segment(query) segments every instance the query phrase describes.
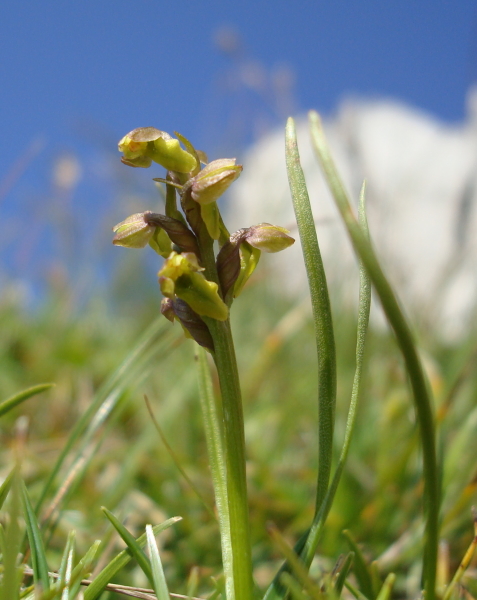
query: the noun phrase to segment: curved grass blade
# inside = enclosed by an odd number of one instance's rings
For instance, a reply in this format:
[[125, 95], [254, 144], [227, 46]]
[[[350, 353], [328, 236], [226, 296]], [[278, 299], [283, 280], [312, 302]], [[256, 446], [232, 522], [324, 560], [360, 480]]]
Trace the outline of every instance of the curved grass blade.
[[[351, 397], [346, 426], [345, 437], [339, 461], [330, 486], [326, 493], [321, 509], [316, 513], [310, 530], [299, 540], [295, 547], [295, 552], [300, 555], [305, 565], [310, 566], [318, 544], [322, 530], [335, 496], [347, 458], [355, 424], [362, 377], [366, 335], [368, 330], [371, 301], [371, 282], [364, 266], [360, 261], [360, 282], [358, 312], [356, 356], [356, 366]], [[266, 600], [276, 600], [283, 597], [283, 590], [280, 586], [279, 581], [281, 574], [288, 567], [284, 565], [274, 579], [265, 596]], [[359, 215], [359, 222], [364, 234], [368, 237], [368, 231], [365, 208], [365, 186], [364, 183], [360, 194]]]
[[439, 532], [440, 486], [437, 464], [435, 427], [430, 390], [411, 331], [392, 289], [382, 270], [372, 246], [360, 226], [352, 210], [346, 192], [333, 162], [318, 114], [312, 110], [309, 116], [313, 144], [327, 182], [357, 255], [363, 262], [379, 297], [384, 311], [394, 332], [405, 362], [413, 393], [414, 405], [419, 427], [423, 457], [423, 472], [425, 495], [426, 540], [424, 554], [423, 577], [427, 600], [434, 600], [435, 594], [438, 538]]
[[[166, 327], [162, 316], [152, 322], [121, 364], [96, 392], [91, 404], [73, 428], [63, 449], [48, 477], [35, 508], [38, 514], [64, 462], [74, 445], [99, 413], [104, 419], [104, 415], [107, 411], [100, 411], [104, 403], [114, 405], [123, 390], [131, 379], [131, 373], [141, 360], [146, 352]], [[96, 418], [94, 428], [89, 428], [89, 435], [93, 435], [95, 431], [102, 423], [101, 419]], [[171, 339], [170, 335], [162, 337], [161, 344], [167, 345]], [[113, 406], [108, 406], [109, 413]]]
[[[128, 547], [115, 557], [108, 564], [93, 580], [83, 594], [85, 600], [97, 600], [116, 573], [130, 561], [133, 555]], [[174, 517], [152, 528], [155, 535], [168, 528], [181, 519], [181, 517]], [[145, 532], [135, 540], [141, 549], [145, 547], [147, 540]]]
[[13, 468], [11, 472], [9, 473], [0, 487], [0, 510], [1, 510], [11, 488], [14, 477], [16, 472], [16, 468]]
[[318, 409], [319, 413], [318, 434], [318, 477], [316, 497], [316, 513], [320, 510], [328, 488], [331, 471], [336, 395], [336, 354], [331, 309], [325, 273], [320, 251], [310, 203], [297, 145], [295, 126], [293, 120], [289, 118], [286, 129], [286, 160], [288, 177], [303, 253], [310, 291], [318, 358]]
[[178, 457], [168, 441], [154, 414], [152, 407], [147, 395], [144, 395], [145, 403], [153, 424], [177, 469], [201, 502], [213, 520], [217, 520], [212, 508], [201, 493], [200, 491], [188, 475], [182, 466]]
[[[344, 442], [338, 464], [321, 510], [315, 517], [304, 548], [301, 554], [304, 563], [309, 566], [313, 558], [327, 517], [335, 496], [347, 458], [356, 420], [357, 408], [361, 385], [366, 337], [368, 328], [371, 303], [371, 281], [364, 264], [360, 260], [360, 281], [356, 354], [356, 365], [350, 404], [347, 419]], [[369, 240], [369, 235], [365, 210], [365, 185], [363, 184], [360, 196], [359, 211], [359, 225], [365, 237]]]
[[354, 554], [354, 566], [353, 571], [359, 584], [361, 592], [370, 600], [374, 600], [375, 596], [373, 586], [372, 576], [362, 552], [351, 533], [347, 529], [342, 533], [346, 538], [349, 545]]
[[26, 389], [12, 396], [0, 404], [0, 417], [2, 416], [21, 403], [32, 397], [41, 393], [55, 386], [55, 383], [47, 383], [43, 384], [39, 384]]
[[340, 597], [346, 580], [354, 560], [354, 552], [349, 552], [346, 556], [340, 567], [338, 574], [335, 579], [333, 588], [336, 596], [338, 598]]
[[477, 547], [477, 513], [475, 508], [473, 512], [474, 514], [474, 536], [466, 552], [463, 557], [455, 574], [447, 588], [443, 596], [443, 600], [450, 600], [450, 599], [455, 588], [459, 583], [471, 562]]
[[23, 568], [17, 566], [18, 558], [21, 551], [22, 543], [24, 536], [20, 526], [21, 502], [21, 497], [20, 480], [17, 467], [15, 467], [8, 477], [10, 478], [10, 482], [11, 492], [9, 500], [8, 521], [5, 526], [5, 531], [2, 526], [1, 545], [1, 549], [3, 556], [3, 576], [0, 580], [0, 599], [5, 600], [18, 597], [19, 590], [23, 572]]
[[376, 598], [376, 600], [388, 600], [391, 596], [394, 584], [397, 576], [393, 573], [389, 573], [384, 582], [383, 585]]
[[104, 507], [101, 509], [128, 547], [131, 553], [146, 576], [152, 585], [154, 585], [154, 581], [150, 563], [145, 553], [132, 534], [124, 526], [109, 510]]
[[32, 559], [32, 566], [34, 574], [34, 580], [36, 585], [41, 585], [43, 590], [50, 590], [50, 581], [48, 573], [48, 568], [44, 546], [36, 516], [25, 485], [22, 481], [22, 499], [24, 516], [30, 548]]
[[147, 543], [149, 552], [152, 574], [154, 591], [158, 600], [170, 600], [170, 597], [163, 570], [159, 552], [155, 538], [152, 529], [151, 525], [147, 525], [146, 528]]
[[290, 570], [305, 590], [310, 594], [311, 598], [319, 600], [323, 597], [320, 589], [314, 581], [310, 577], [306, 568], [298, 557], [295, 552], [285, 541], [279, 532], [275, 527], [270, 527], [269, 532], [272, 538], [286, 558], [288, 563], [290, 566]]

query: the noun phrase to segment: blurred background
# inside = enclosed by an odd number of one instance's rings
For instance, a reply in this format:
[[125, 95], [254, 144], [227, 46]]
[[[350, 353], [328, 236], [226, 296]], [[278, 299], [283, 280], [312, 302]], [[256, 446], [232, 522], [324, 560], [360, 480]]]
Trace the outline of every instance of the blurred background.
[[[361, 1], [177, 2], [112, 0], [72, 2], [17, 0], [0, 8], [0, 102], [4, 148], [0, 169], [0, 386], [4, 398], [36, 382], [55, 381], [55, 390], [22, 406], [2, 421], [3, 471], [7, 471], [16, 418], [23, 413], [30, 418], [30, 439], [25, 460], [25, 475], [35, 498], [75, 424], [94, 401], [104, 408], [103, 418], [77, 456], [68, 458], [47, 498], [47, 519], [58, 510], [50, 552], [59, 551], [66, 532], [73, 526], [85, 548], [95, 536], [111, 535], [98, 509], [101, 504], [128, 518], [131, 530], [179, 513], [186, 518], [165, 540], [165, 569], [179, 592], [193, 565], [202, 565], [202, 576], [217, 573], [220, 557], [216, 526], [176, 469], [150, 421], [141, 396], [146, 391], [181, 462], [206, 498], [212, 501], [198, 407], [192, 345], [165, 322], [148, 338], [154, 349], [129, 366], [107, 394], [101, 386], [135, 347], [139, 335], [158, 315], [160, 296], [156, 278], [159, 262], [152, 250], [134, 251], [111, 246], [111, 227], [132, 213], [148, 209], [160, 211], [164, 201], [151, 179], [163, 175], [161, 168], [131, 169], [121, 164], [116, 142], [134, 127], [153, 126], [170, 133], [179, 131], [213, 159], [233, 155], [246, 167], [223, 205], [234, 228], [264, 221], [294, 227], [284, 167], [283, 130], [287, 116], [296, 115], [303, 157], [332, 287], [342, 290], [335, 313], [340, 366], [337, 453], [341, 442], [354, 366], [356, 288], [347, 274], [351, 251], [329, 225], [336, 216], [318, 203], [323, 189], [307, 138], [305, 114], [310, 108], [322, 112], [339, 167], [354, 198], [367, 176], [371, 229], [380, 253], [412, 316], [441, 413], [447, 417], [442, 433], [451, 450], [444, 476], [447, 487], [444, 524], [457, 564], [471, 535], [469, 506], [475, 501], [476, 475], [471, 443], [477, 433], [474, 335], [477, 259], [476, 169], [477, 163], [477, 6], [474, 0], [394, 2]], [[265, 262], [234, 307], [239, 362], [243, 374], [256, 577], [264, 586], [280, 556], [271, 550], [264, 524], [272, 519], [293, 543], [311, 520], [316, 469], [316, 384], [313, 330], [306, 303], [304, 277], [298, 252], [289, 260], [286, 252]], [[345, 546], [340, 531], [349, 526], [383, 568], [401, 569], [400, 592], [416, 596], [419, 587], [420, 463], [416, 451], [415, 426], [400, 358], [387, 332], [379, 325], [370, 336], [365, 396], [349, 466], [322, 545], [323, 568], [328, 568]], [[340, 269], [333, 262], [343, 252]], [[60, 485], [73, 472], [66, 489]]]
[[150, 179], [159, 173], [121, 168], [116, 142], [134, 127], [152, 125], [168, 132], [179, 131], [213, 158], [232, 155], [243, 161], [246, 149], [270, 131], [283, 128], [286, 117], [314, 108], [331, 118], [345, 99], [392, 100], [406, 104], [440, 123], [462, 125], [467, 116], [466, 97], [477, 77], [477, 8], [472, 0], [453, 3], [421, 0], [412, 3], [346, 2], [240, 2], [167, 3], [158, 1], [141, 1], [133, 6], [122, 0], [78, 4], [23, 2], [7, 3], [1, 10], [0, 37], [2, 90], [0, 95], [3, 135], [8, 144], [0, 167], [1, 253], [0, 280], [2, 288], [13, 280], [23, 287], [28, 304], [42, 297], [51, 270], [67, 265], [67, 276], [88, 296], [123, 253], [108, 245], [109, 226], [123, 218], [136, 197], [136, 205], [146, 209], [155, 196]]

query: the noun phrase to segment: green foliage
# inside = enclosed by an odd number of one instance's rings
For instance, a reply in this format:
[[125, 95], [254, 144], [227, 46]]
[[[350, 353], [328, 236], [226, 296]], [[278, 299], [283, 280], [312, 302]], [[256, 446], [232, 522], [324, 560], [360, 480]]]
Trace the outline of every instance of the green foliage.
[[[68, 289], [51, 297], [38, 314], [27, 314], [13, 304], [0, 304], [2, 339], [0, 343], [0, 381], [8, 410], [1, 413], [0, 551], [1, 555], [0, 600], [60, 600], [121, 598], [119, 585], [138, 598], [142, 588], [162, 599], [173, 593], [224, 599], [227, 588], [221, 573], [233, 573], [232, 554], [218, 534], [229, 526], [221, 408], [216, 399], [217, 381], [201, 348], [198, 355], [199, 388], [194, 364], [195, 342], [183, 339], [181, 329], [155, 317], [159, 304], [144, 293], [138, 316], [112, 299], [72, 312]], [[344, 309], [332, 298], [332, 313], [310, 315], [308, 304], [278, 296], [265, 280], [252, 279], [233, 308], [232, 327], [244, 393], [248, 488], [254, 573], [258, 595], [311, 599], [416, 597], [420, 591], [425, 519], [419, 429], [420, 419], [413, 414], [405, 363], [388, 331], [370, 330], [364, 343], [369, 305], [369, 283], [362, 269], [360, 315]], [[441, 535], [450, 551], [438, 554], [437, 596], [446, 600], [458, 597], [464, 587], [475, 593], [477, 585], [469, 568], [475, 547], [470, 507], [475, 501], [477, 473], [473, 445], [477, 431], [475, 343], [471, 335], [452, 348], [426, 332], [418, 332], [419, 358], [425, 366], [434, 400], [443, 486]], [[331, 317], [336, 345], [336, 405], [327, 407], [335, 429], [332, 439], [318, 438], [316, 388], [334, 399], [332, 372], [324, 392], [316, 370], [315, 329], [330, 327]], [[113, 296], [130, 294], [127, 278], [116, 283]], [[163, 436], [159, 434], [142, 399], [146, 392]], [[111, 525], [98, 508], [107, 504]], [[208, 509], [216, 502], [218, 519], [213, 518]], [[319, 345], [322, 361], [331, 346]], [[140, 297], [146, 281], [131, 290]], [[316, 475], [322, 474], [316, 505]], [[363, 204], [359, 232], [365, 232]], [[267, 588], [278, 571], [278, 586]], [[56, 381], [55, 387], [37, 382], [46, 380]], [[300, 560], [292, 548], [303, 550]], [[279, 571], [284, 558], [289, 568]]]

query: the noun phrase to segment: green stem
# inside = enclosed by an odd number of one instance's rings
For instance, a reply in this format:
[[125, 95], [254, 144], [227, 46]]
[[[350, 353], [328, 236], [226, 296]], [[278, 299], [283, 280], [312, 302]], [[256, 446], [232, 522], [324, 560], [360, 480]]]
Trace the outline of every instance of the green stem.
[[[224, 544], [231, 547], [233, 568], [233, 596], [226, 600], [251, 600], [253, 585], [246, 475], [245, 442], [241, 392], [235, 353], [229, 320], [219, 321], [209, 318], [204, 318], [208, 326], [214, 342], [214, 359], [218, 374], [222, 400], [224, 447], [226, 459], [227, 483], [227, 498], [230, 522], [230, 540]], [[218, 282], [213, 249], [213, 240], [204, 234], [199, 241], [206, 279]], [[229, 534], [221, 531], [221, 536]]]

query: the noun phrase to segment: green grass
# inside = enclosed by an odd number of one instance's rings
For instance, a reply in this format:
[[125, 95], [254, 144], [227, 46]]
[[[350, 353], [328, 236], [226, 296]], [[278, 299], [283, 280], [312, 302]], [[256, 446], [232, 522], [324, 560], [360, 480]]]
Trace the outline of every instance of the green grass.
[[[131, 383], [104, 428], [104, 441], [89, 463], [81, 484], [64, 504], [62, 516], [48, 545], [49, 563], [57, 569], [69, 529], [76, 528], [78, 553], [85, 552], [94, 540], [113, 537], [99, 507], [104, 505], [117, 514], [129, 517], [130, 529], [139, 536], [147, 525], [180, 514], [184, 519], [167, 532], [163, 562], [170, 591], [184, 592], [191, 567], [201, 566], [201, 591], [209, 589], [208, 576], [221, 573], [218, 527], [180, 475], [150, 422], [142, 395], [147, 392], [163, 431], [190, 477], [211, 505], [213, 500], [193, 362], [193, 341], [181, 342], [177, 325], [175, 343], [158, 360], [148, 363], [138, 384]], [[316, 481], [316, 373], [312, 320], [308, 312], [285, 340], [274, 334], [274, 327], [295, 307], [262, 284], [251, 285], [237, 303], [233, 324], [244, 388], [253, 555], [257, 580], [265, 585], [282, 559], [267, 533], [267, 522], [274, 522], [292, 544], [311, 522]], [[420, 540], [422, 488], [417, 436], [402, 361], [388, 332], [370, 331], [368, 342], [362, 398], [348, 462], [318, 550], [321, 564], [328, 568], [348, 547], [342, 531], [348, 528], [365, 549], [368, 559], [377, 559], [401, 541], [404, 545], [395, 555], [383, 556], [383, 575], [392, 570], [398, 574], [397, 589], [404, 590], [420, 559]], [[10, 307], [2, 307], [3, 343], [0, 359], [3, 389], [12, 392], [49, 378], [56, 379], [57, 387], [13, 409], [2, 421], [2, 472], [4, 477], [11, 467], [15, 421], [21, 414], [30, 417], [29, 438], [23, 452], [22, 469], [32, 500], [36, 499], [77, 418], [87, 409], [96, 390], [124, 358], [141, 331], [121, 315], [111, 315], [104, 305], [66, 319], [47, 340], [46, 334], [53, 326], [51, 309], [33, 317]], [[477, 428], [477, 415], [474, 402], [477, 379], [472, 369], [452, 398], [441, 430], [447, 458], [444, 471], [443, 534], [450, 544], [452, 565], [456, 568], [472, 535], [470, 506], [475, 502], [475, 463], [472, 450]], [[338, 367], [337, 437], [336, 456], [343, 433], [354, 368], [355, 314], [335, 314]], [[438, 344], [425, 349], [434, 373], [432, 381], [440, 405], [466, 363], [465, 340], [448, 361], [452, 349]], [[128, 584], [145, 581], [132, 561], [114, 580]], [[64, 348], [76, 346], [76, 353], [66, 354]], [[115, 325], [125, 323], [120, 336]], [[61, 307], [61, 299], [54, 299], [55, 307]], [[61, 476], [52, 491], [61, 484]]]

